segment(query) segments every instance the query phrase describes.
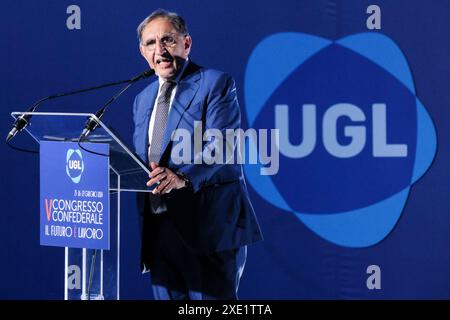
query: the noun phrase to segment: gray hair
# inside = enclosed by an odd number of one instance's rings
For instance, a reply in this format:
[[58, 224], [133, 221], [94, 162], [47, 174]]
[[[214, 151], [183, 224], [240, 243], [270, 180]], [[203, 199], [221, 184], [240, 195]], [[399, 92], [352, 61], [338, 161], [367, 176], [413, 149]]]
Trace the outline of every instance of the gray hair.
[[163, 9], [158, 9], [153, 12], [140, 23], [137, 29], [137, 34], [139, 42], [141, 42], [143, 29], [153, 20], [160, 18], [164, 18], [168, 20], [173, 26], [181, 35], [185, 36], [189, 35], [188, 29], [186, 24], [184, 20], [181, 16], [174, 12], [170, 12]]

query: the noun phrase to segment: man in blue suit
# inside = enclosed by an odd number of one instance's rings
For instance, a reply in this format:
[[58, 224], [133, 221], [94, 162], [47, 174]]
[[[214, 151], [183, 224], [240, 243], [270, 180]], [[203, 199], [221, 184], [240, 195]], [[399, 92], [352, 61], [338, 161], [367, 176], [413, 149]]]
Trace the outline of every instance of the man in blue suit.
[[[225, 138], [227, 129], [236, 129], [240, 127], [240, 113], [234, 80], [226, 73], [197, 66], [188, 57], [192, 42], [184, 20], [177, 14], [158, 9], [147, 17], [138, 28], [141, 53], [158, 77], [158, 81], [153, 82], [136, 97], [134, 105], [134, 143], [137, 154], [151, 166], [152, 171], [147, 185], [154, 188], [152, 192], [138, 194], [138, 204], [142, 219], [142, 272], [150, 270], [155, 299], [237, 299], [237, 290], [245, 263], [247, 245], [263, 239], [250, 201], [241, 166], [234, 161], [205, 161], [204, 154], [221, 145], [217, 138], [204, 142], [202, 136], [208, 129], [218, 129]], [[177, 142], [190, 147], [183, 150], [182, 162], [174, 152]], [[181, 131], [188, 134], [183, 135], [183, 141], [175, 139], [174, 132]], [[202, 141], [193, 141], [199, 137]]]

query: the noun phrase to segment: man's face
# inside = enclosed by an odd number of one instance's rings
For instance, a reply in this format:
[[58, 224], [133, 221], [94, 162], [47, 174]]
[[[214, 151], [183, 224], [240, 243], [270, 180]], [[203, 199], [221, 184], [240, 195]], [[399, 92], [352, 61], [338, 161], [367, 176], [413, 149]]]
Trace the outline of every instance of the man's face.
[[179, 73], [182, 66], [182, 62], [187, 58], [191, 48], [192, 40], [190, 36], [184, 36], [177, 32], [171, 23], [166, 19], [162, 17], [161, 18], [157, 18], [146, 25], [142, 32], [140, 49], [141, 53], [158, 76], [166, 80], [174, 79]]

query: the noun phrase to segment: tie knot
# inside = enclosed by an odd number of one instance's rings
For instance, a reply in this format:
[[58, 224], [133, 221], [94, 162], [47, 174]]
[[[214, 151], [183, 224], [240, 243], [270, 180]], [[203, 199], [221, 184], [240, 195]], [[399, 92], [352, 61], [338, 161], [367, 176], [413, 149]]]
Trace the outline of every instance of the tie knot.
[[161, 91], [161, 95], [166, 96], [169, 94], [170, 94], [171, 90], [175, 87], [176, 83], [172, 81], [165, 81], [162, 85]]

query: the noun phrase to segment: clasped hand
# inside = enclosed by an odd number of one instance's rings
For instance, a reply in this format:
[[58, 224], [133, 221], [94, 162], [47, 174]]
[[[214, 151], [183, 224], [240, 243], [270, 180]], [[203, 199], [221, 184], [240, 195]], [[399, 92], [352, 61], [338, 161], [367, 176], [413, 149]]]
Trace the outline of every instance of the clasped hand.
[[159, 184], [152, 191], [153, 194], [165, 194], [171, 192], [172, 189], [179, 189], [185, 187], [186, 182], [175, 173], [171, 170], [167, 168], [158, 166], [155, 162], [151, 162], [150, 166], [152, 170], [149, 175], [150, 179], [146, 184], [149, 188], [155, 184]]

